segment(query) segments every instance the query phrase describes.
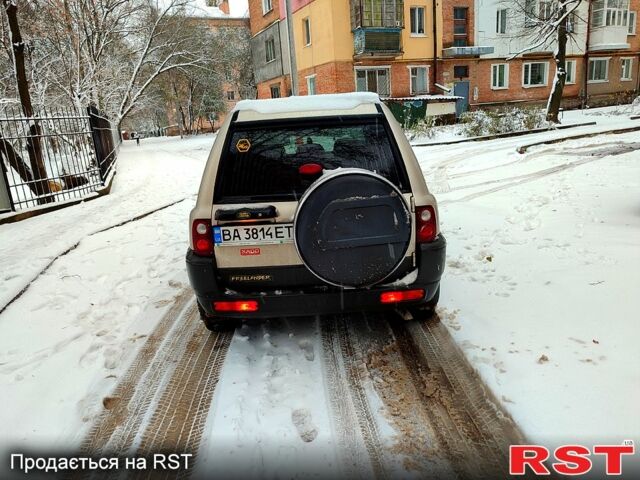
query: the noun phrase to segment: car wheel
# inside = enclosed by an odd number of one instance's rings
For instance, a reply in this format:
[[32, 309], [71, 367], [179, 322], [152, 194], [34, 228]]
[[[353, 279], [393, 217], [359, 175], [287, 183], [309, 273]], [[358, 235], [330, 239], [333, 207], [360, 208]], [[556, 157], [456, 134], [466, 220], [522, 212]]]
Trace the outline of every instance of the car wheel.
[[435, 313], [435, 309], [437, 306], [439, 299], [440, 291], [440, 287], [439, 285], [432, 299], [427, 302], [414, 306], [410, 307], [409, 310], [412, 315], [415, 319], [423, 320], [430, 319]]
[[236, 319], [225, 319], [220, 317], [212, 316], [207, 315], [207, 314], [199, 303], [197, 304], [200, 317], [204, 324], [205, 328], [212, 332], [230, 332], [234, 331], [236, 327], [240, 324], [240, 321]]

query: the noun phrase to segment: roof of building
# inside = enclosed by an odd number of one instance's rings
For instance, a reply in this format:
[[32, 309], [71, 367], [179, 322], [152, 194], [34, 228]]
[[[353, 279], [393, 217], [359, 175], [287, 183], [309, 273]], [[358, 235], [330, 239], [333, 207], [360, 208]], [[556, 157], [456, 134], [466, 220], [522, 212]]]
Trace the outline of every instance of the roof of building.
[[229, 5], [230, 13], [228, 14], [222, 11], [219, 7], [209, 6], [207, 0], [190, 0], [190, 4], [187, 8], [187, 15], [194, 18], [214, 18], [225, 19], [240, 18], [245, 19], [249, 17], [248, 0], [229, 0]]
[[356, 93], [330, 94], [302, 96], [295, 96], [272, 99], [248, 100], [242, 100], [237, 103], [234, 109], [236, 111], [254, 111], [264, 115], [298, 112], [344, 110], [351, 110], [363, 105], [368, 105], [380, 103], [380, 98], [376, 93], [366, 92], [358, 92]]

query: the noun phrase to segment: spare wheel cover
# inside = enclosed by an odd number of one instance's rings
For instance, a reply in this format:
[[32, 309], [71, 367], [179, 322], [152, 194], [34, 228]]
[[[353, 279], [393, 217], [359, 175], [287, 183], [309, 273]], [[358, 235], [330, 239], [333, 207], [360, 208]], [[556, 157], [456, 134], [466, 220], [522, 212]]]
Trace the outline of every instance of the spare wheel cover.
[[400, 190], [385, 178], [371, 171], [355, 168], [337, 169], [321, 177], [309, 187], [300, 200], [294, 220], [294, 243], [300, 257], [307, 268], [322, 281], [335, 286], [360, 288], [374, 285], [389, 277], [398, 267], [405, 257], [410, 243], [412, 227], [410, 211]]

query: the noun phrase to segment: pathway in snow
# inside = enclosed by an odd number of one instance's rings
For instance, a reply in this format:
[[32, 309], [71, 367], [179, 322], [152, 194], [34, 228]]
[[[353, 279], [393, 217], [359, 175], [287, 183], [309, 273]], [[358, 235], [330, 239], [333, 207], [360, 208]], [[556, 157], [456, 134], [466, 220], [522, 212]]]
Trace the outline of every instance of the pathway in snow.
[[264, 323], [247, 323], [237, 331], [229, 352], [231, 334], [210, 334], [201, 325], [192, 295], [183, 291], [158, 325], [112, 393], [102, 400], [104, 410], [83, 442], [82, 453], [92, 455], [148, 455], [159, 451], [193, 453], [197, 473], [204, 477], [213, 474], [236, 478], [264, 478], [270, 472], [294, 478], [310, 478], [317, 475], [338, 478], [418, 478], [426, 475], [441, 478], [482, 478], [506, 472], [508, 445], [523, 440], [515, 427], [492, 399], [487, 397], [479, 381], [437, 318], [422, 322], [407, 322], [394, 314], [349, 315], [321, 318], [277, 319]]

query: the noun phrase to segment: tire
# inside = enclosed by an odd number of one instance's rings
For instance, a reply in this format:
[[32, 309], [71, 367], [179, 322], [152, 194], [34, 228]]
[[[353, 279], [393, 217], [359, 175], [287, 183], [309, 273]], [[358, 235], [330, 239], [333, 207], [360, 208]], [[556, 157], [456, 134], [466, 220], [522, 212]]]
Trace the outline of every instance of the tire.
[[387, 179], [371, 171], [354, 168], [346, 168], [324, 175], [311, 185], [300, 200], [294, 221], [294, 245], [306, 268], [324, 283], [340, 287], [364, 288], [380, 283], [393, 274], [404, 260], [411, 240], [412, 216], [402, 192]]
[[221, 332], [229, 332], [234, 331], [237, 326], [241, 323], [240, 320], [234, 319], [225, 319], [220, 317], [212, 316], [207, 315], [207, 314], [202, 307], [199, 302], [197, 304], [200, 317], [206, 329], [212, 332], [220, 333]]
[[435, 314], [435, 310], [437, 306], [439, 300], [440, 292], [440, 287], [439, 285], [432, 299], [427, 302], [417, 305], [410, 307], [409, 311], [415, 319], [420, 320], [428, 320]]

